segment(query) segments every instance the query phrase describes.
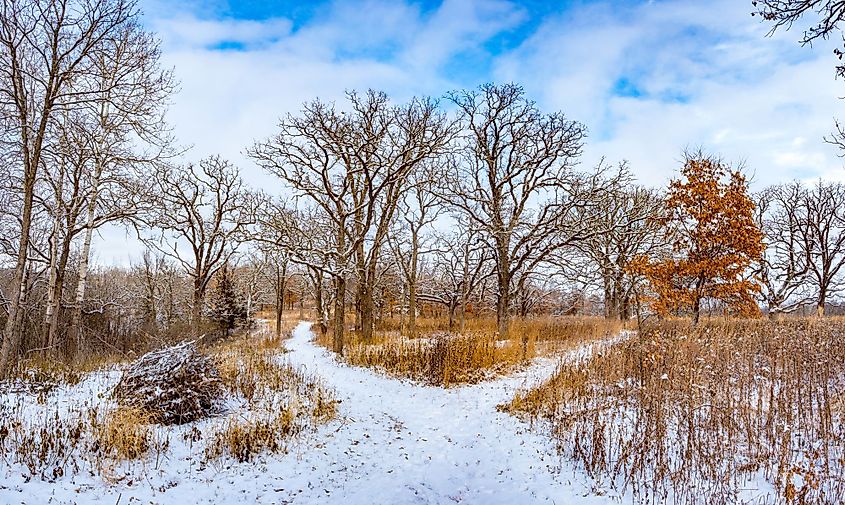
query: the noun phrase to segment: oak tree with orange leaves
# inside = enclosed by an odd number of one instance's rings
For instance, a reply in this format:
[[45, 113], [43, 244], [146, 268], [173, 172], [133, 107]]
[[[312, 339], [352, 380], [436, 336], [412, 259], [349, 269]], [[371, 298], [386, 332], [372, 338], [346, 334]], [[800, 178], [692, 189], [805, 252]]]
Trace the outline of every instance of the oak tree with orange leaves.
[[667, 227], [672, 237], [672, 252], [664, 257], [640, 257], [635, 259], [631, 268], [647, 279], [654, 294], [653, 307], [659, 315], [691, 313], [694, 324], [698, 323], [702, 301], [709, 299], [722, 302], [731, 313], [747, 316], [760, 314], [754, 296], [759, 289], [756, 283], [745, 275], [750, 267], [763, 253], [763, 235], [754, 218], [754, 204], [748, 193], [748, 183], [740, 170], [732, 168], [718, 159], [699, 152], [687, 154], [680, 178], [670, 182], [666, 202], [668, 210]]

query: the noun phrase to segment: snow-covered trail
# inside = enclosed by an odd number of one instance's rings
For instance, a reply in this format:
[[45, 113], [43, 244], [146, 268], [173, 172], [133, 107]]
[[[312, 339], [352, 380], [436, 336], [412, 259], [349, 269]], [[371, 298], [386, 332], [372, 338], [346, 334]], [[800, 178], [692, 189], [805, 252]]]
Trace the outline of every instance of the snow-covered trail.
[[339, 406], [340, 426], [329, 426], [321, 435], [321, 449], [300, 454], [301, 472], [287, 499], [293, 503], [400, 504], [456, 503], [501, 504], [556, 503], [606, 503], [615, 500], [590, 494], [588, 479], [561, 461], [549, 439], [527, 430], [528, 426], [509, 415], [496, 411], [496, 405], [508, 401], [518, 388], [548, 377], [554, 371], [554, 361], [545, 360], [515, 375], [476, 385], [446, 389], [426, 386], [386, 377], [367, 369], [340, 364], [329, 352], [313, 344], [309, 323], [299, 323], [287, 343], [289, 361], [322, 378], [343, 403]]
[[[203, 443], [191, 444], [186, 436], [195, 425], [203, 432], [226, 419], [212, 418], [180, 427], [157, 427], [158, 435], [169, 439], [170, 447], [162, 456], [116, 467], [99, 476], [86, 471], [69, 474], [52, 482], [28, 477], [24, 471], [0, 464], [0, 505], [11, 504], [227, 504], [231, 503], [381, 505], [438, 504], [573, 504], [618, 503], [620, 499], [591, 493], [589, 479], [560, 460], [550, 439], [529, 430], [528, 425], [507, 414], [496, 412], [496, 405], [508, 401], [516, 390], [544, 379], [554, 372], [555, 361], [543, 360], [517, 374], [477, 385], [443, 389], [394, 379], [365, 368], [351, 367], [338, 362], [333, 354], [313, 344], [309, 323], [300, 323], [285, 344], [289, 351], [281, 357], [332, 387], [340, 401], [338, 419], [292, 443], [288, 454], [262, 454], [248, 464], [226, 459], [203, 465]], [[50, 398], [45, 406], [28, 397], [27, 407], [35, 416], [87, 403], [100, 406], [102, 396], [120, 376], [118, 370], [94, 374], [81, 383]], [[571, 359], [587, 355], [593, 346], [587, 345], [568, 354]], [[0, 400], [11, 402], [20, 395], [7, 395]]]

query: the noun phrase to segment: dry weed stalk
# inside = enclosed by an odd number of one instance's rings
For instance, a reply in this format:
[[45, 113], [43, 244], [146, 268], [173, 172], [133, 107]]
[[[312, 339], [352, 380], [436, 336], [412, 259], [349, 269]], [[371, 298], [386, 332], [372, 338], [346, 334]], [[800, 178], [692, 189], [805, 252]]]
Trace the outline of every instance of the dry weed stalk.
[[546, 420], [563, 454], [580, 464], [591, 476], [624, 490], [630, 489], [638, 502], [719, 503], [743, 501], [742, 490], [749, 480], [766, 479], [776, 490], [779, 503], [837, 503], [845, 493], [845, 429], [840, 400], [845, 392], [845, 323], [826, 320], [796, 320], [779, 322], [755, 321], [717, 322], [693, 328], [682, 322], [666, 322], [642, 330], [638, 338], [621, 342], [583, 362], [564, 363], [549, 382], [516, 396], [506, 409], [534, 420]]
[[282, 342], [267, 334], [256, 339], [246, 337], [232, 340], [216, 346], [212, 349], [224, 385], [231, 393], [245, 401], [249, 410], [247, 416], [230, 418], [221, 426], [212, 429], [207, 438], [205, 456], [208, 461], [230, 455], [240, 462], [249, 461], [262, 452], [286, 452], [288, 441], [300, 433], [318, 426], [334, 418], [337, 402], [332, 393], [316, 380], [280, 360], [280, 354], [283, 350]]

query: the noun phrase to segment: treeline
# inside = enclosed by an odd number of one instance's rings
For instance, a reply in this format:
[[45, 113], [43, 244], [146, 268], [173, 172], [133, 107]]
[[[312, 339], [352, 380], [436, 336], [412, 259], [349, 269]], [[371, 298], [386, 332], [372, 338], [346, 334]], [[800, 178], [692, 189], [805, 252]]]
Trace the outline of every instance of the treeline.
[[[516, 84], [492, 85], [396, 104], [380, 91], [350, 92], [338, 103], [315, 99], [282, 119], [275, 134], [247, 149], [249, 158], [279, 179], [278, 198], [248, 187], [230, 162], [214, 155], [187, 165], [163, 117], [177, 84], [171, 72], [161, 67], [158, 40], [142, 28], [135, 3], [127, 0], [9, 0], [0, 13], [0, 116], [3, 122], [0, 191], [0, 297], [3, 331], [0, 376], [21, 356], [40, 354], [66, 359], [89, 350], [128, 350], [138, 343], [227, 332], [247, 324], [258, 308], [275, 308], [277, 321], [292, 299], [315, 310], [319, 327], [333, 334], [335, 349], [341, 353], [348, 319], [363, 338], [370, 338], [385, 314], [400, 314], [412, 336], [421, 305], [442, 307], [455, 330], [462, 330], [467, 313], [495, 313], [500, 335], [508, 336], [510, 318], [538, 313], [574, 313], [599, 310], [613, 318], [716, 313], [783, 313], [813, 302], [820, 312], [842, 289], [841, 267], [845, 260], [845, 189], [836, 183], [789, 183], [751, 195], [740, 170], [702, 152], [688, 153], [679, 178], [665, 190], [639, 187], [626, 163], [581, 167], [580, 160], [587, 137], [586, 127], [559, 112], [545, 113]], [[138, 236], [148, 250], [138, 264], [128, 269], [91, 269], [94, 232], [106, 225], [122, 225]]]

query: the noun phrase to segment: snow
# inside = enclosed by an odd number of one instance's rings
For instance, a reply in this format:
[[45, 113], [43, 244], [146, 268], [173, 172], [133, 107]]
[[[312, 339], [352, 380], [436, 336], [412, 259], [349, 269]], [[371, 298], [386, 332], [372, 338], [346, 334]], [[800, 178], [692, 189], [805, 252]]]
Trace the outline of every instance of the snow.
[[[255, 503], [432, 504], [619, 503], [622, 497], [597, 493], [591, 480], [561, 459], [550, 439], [532, 431], [528, 425], [507, 414], [498, 412], [495, 406], [511, 399], [515, 391], [550, 377], [557, 363], [543, 358], [521, 372], [481, 384], [445, 389], [394, 379], [372, 371], [339, 363], [331, 353], [313, 344], [309, 323], [301, 323], [287, 342], [283, 359], [322, 379], [341, 401], [338, 418], [291, 447], [287, 455], [266, 454], [251, 463], [239, 464], [229, 459], [202, 467], [202, 443], [192, 444], [185, 435], [194, 425], [202, 430], [215, 420], [162, 429], [169, 436], [170, 448], [162, 461], [150, 460], [114, 470], [125, 477], [113, 484], [84, 472], [63, 477], [52, 483], [33, 478], [27, 482], [20, 469], [10, 468], [0, 461], [0, 503]], [[53, 410], [72, 401], [92, 397], [91, 384], [103, 387], [115, 379], [85, 381], [70, 394], [50, 401]], [[570, 357], [582, 358], [589, 349], [575, 350]]]

